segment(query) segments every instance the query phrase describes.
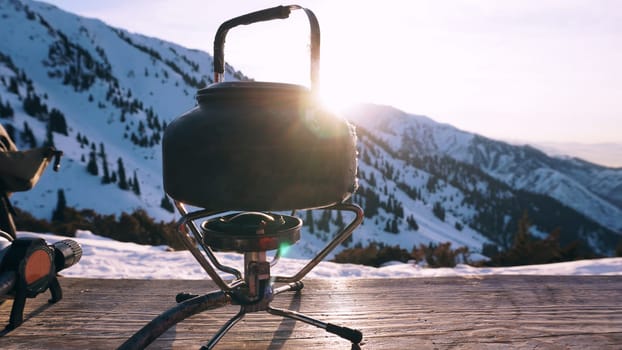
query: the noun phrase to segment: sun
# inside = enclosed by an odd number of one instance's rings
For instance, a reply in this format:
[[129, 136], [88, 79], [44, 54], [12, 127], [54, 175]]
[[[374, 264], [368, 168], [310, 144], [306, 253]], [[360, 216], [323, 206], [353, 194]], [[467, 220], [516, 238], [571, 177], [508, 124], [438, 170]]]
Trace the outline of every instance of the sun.
[[320, 90], [319, 100], [321, 104], [331, 111], [340, 112], [345, 110], [355, 104], [354, 100], [352, 95], [343, 94], [338, 91], [329, 91], [329, 89], [324, 89], [324, 88]]
[[364, 102], [364, 92], [360, 90], [360, 88], [353, 84], [348, 84], [342, 81], [337, 81], [333, 79], [326, 79], [322, 81], [319, 91], [319, 101], [330, 110], [337, 112], [342, 112], [356, 105]]

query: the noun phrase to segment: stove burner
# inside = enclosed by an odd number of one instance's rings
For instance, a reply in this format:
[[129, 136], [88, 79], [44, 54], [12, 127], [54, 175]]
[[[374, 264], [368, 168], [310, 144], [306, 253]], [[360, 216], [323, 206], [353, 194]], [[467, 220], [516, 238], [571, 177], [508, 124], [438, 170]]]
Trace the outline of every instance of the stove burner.
[[300, 229], [303, 221], [297, 217], [270, 213], [256, 212], [242, 212], [219, 217], [211, 220], [206, 221], [202, 224], [203, 242], [216, 250], [225, 251], [248, 252], [274, 250], [284, 245], [292, 245], [300, 239]]

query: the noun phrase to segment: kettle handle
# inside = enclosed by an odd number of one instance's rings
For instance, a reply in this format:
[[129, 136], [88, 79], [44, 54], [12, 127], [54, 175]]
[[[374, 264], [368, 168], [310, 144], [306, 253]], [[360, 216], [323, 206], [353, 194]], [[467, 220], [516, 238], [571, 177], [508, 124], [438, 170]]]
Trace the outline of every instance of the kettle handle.
[[214, 79], [216, 83], [224, 81], [225, 62], [224, 61], [224, 43], [228, 30], [239, 25], [247, 25], [257, 22], [288, 18], [292, 10], [304, 10], [310, 22], [311, 42], [310, 48], [311, 60], [310, 74], [311, 78], [311, 90], [316, 93], [319, 89], [319, 70], [320, 48], [320, 32], [318, 20], [312, 11], [297, 5], [289, 5], [287, 6], [279, 6], [250, 13], [231, 19], [221, 24], [217, 31], [214, 41]]

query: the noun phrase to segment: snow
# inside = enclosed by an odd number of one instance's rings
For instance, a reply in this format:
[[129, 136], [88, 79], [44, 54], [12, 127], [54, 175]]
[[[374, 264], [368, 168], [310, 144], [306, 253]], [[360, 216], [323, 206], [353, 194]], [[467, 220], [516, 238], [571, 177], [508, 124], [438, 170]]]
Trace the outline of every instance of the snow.
[[[111, 279], [204, 279], [208, 277], [188, 251], [171, 251], [165, 246], [150, 246], [119, 242], [99, 236], [87, 231], [79, 231], [74, 239], [83, 247], [83, 257], [77, 264], [62, 271], [62, 275], [68, 277]], [[308, 274], [307, 278], [401, 278], [459, 276], [466, 277], [493, 275], [622, 275], [622, 258], [605, 258], [541, 265], [491, 268], [478, 268], [467, 265], [460, 264], [453, 268], [426, 268], [412, 263], [390, 262], [379, 268], [349, 264], [341, 264], [323, 261]], [[287, 258], [283, 257], [272, 270], [272, 275], [292, 275], [305, 265], [308, 260]], [[241, 269], [243, 264], [243, 255], [231, 253], [215, 253], [222, 264]], [[49, 244], [68, 238], [62, 236], [24, 232], [19, 232], [20, 237], [32, 236], [44, 238]]]

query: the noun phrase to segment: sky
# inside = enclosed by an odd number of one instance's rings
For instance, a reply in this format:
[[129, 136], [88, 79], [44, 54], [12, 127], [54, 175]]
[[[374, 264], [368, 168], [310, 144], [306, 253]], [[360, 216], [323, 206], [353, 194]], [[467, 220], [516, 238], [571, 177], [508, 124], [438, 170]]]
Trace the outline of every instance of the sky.
[[[151, 246], [120, 242], [96, 235], [88, 231], [78, 231], [76, 237], [71, 239], [79, 243], [83, 252], [81, 259], [74, 265], [61, 271], [62, 276], [81, 278], [126, 279], [208, 279], [207, 274], [188, 251], [172, 251], [165, 246]], [[379, 268], [352, 264], [340, 264], [327, 261], [322, 261], [308, 273], [307, 278], [402, 278], [460, 276], [466, 277], [490, 275], [556, 275], [560, 276], [577, 275], [622, 275], [622, 258], [605, 258], [550, 264], [491, 268], [491, 267], [478, 268], [459, 263], [455, 268], [427, 268], [418, 264], [393, 262]], [[295, 274], [309, 261], [284, 257], [271, 269], [274, 275], [290, 276]], [[243, 270], [243, 254], [220, 253], [215, 253], [222, 264]], [[50, 245], [67, 237], [48, 234], [38, 234], [27, 232], [18, 232], [18, 237], [41, 237]], [[10, 244], [0, 238], [0, 249]], [[222, 274], [226, 279], [232, 276]]]
[[[622, 144], [622, 2], [614, 0], [470, 0], [436, 1], [432, 0], [358, 1], [301, 0], [296, 3], [309, 8], [318, 16], [322, 34], [321, 55], [321, 91], [327, 103], [339, 108], [351, 103], [368, 102], [391, 105], [410, 113], [427, 115], [435, 120], [492, 138], [523, 142], [557, 142], [587, 144]], [[214, 33], [222, 22], [245, 13], [286, 3], [261, 0], [250, 1], [180, 0], [109, 0], [105, 1], [53, 0], [48, 2], [74, 13], [100, 19], [111, 25], [212, 53]], [[229, 31], [225, 47], [225, 60], [255, 80], [288, 82], [309, 85], [308, 23], [303, 11], [294, 11], [289, 19], [236, 27]]]

